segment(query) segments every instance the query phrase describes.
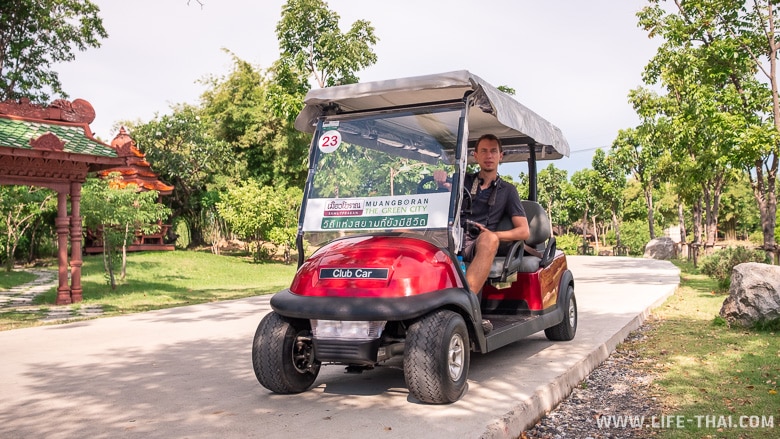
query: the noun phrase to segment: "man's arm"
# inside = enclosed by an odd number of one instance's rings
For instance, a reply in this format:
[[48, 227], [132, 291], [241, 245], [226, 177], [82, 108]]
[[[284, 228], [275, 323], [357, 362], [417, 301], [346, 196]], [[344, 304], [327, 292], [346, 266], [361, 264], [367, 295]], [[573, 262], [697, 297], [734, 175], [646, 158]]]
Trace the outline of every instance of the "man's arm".
[[525, 240], [530, 237], [530, 230], [527, 218], [524, 216], [513, 216], [512, 221], [514, 228], [504, 231], [499, 231], [495, 232], [500, 241], [512, 241]]

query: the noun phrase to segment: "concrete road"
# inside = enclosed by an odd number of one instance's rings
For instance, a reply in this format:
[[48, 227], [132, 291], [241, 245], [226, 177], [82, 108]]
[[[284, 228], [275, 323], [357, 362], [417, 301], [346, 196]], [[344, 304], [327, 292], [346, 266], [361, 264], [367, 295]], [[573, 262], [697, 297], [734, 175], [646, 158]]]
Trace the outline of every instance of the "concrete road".
[[488, 354], [473, 354], [467, 394], [455, 404], [435, 406], [419, 404], [408, 395], [399, 361], [359, 375], [345, 374], [342, 366], [324, 366], [312, 390], [298, 395], [274, 395], [258, 384], [251, 368], [251, 344], [254, 332], [262, 316], [270, 310], [268, 296], [50, 326], [0, 332], [0, 438], [415, 438], [514, 438], [568, 394], [632, 330], [678, 286], [679, 272], [670, 262], [614, 257], [574, 257], [569, 257], [580, 312], [577, 336], [572, 342], [549, 342], [541, 333]]

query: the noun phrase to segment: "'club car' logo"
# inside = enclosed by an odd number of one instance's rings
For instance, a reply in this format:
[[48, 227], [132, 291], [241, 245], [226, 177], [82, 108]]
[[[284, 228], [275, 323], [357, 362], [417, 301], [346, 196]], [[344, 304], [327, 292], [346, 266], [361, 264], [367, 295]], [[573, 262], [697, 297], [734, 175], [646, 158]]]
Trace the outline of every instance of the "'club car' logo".
[[319, 279], [388, 279], [388, 268], [352, 268], [321, 268], [319, 272]]
[[331, 200], [326, 206], [324, 212], [324, 217], [345, 216], [360, 216], [363, 214], [364, 202], [363, 200]]

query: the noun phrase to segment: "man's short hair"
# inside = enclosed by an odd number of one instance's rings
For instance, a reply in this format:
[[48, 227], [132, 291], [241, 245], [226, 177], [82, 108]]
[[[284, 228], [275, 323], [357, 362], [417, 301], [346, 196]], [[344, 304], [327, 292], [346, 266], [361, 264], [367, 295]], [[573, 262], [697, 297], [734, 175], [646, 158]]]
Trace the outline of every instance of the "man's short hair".
[[487, 133], [489, 134], [485, 134], [478, 138], [475, 144], [475, 151], [476, 151], [480, 142], [484, 140], [488, 140], [497, 142], [499, 149], [500, 152], [503, 153], [503, 149], [501, 140], [496, 136], [493, 134]]

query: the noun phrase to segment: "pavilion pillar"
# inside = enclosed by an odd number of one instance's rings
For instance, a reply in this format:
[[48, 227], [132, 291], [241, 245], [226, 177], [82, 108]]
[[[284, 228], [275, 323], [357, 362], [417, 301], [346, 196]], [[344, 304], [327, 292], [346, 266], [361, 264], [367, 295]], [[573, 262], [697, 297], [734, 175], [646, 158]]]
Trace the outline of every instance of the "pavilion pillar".
[[59, 285], [57, 291], [56, 305], [62, 305], [72, 303], [69, 284], [68, 283], [68, 239], [70, 219], [67, 213], [67, 203], [68, 193], [63, 191], [58, 191], [58, 206], [57, 217], [55, 221], [56, 230], [58, 238], [58, 273]]
[[80, 215], [81, 182], [71, 182], [70, 191], [71, 208], [70, 227], [71, 256], [70, 260], [71, 274], [71, 299], [73, 303], [82, 301], [81, 271], [82, 265], [82, 219]]

